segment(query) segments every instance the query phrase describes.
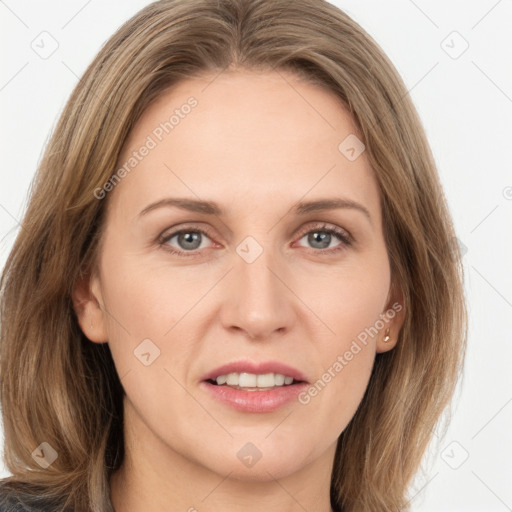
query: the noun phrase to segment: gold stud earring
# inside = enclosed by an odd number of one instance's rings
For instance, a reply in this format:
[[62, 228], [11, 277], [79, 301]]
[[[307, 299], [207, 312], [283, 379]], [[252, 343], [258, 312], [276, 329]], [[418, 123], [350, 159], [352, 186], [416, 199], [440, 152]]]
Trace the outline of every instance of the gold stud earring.
[[387, 330], [386, 328], [385, 335], [383, 341], [385, 343], [389, 343], [390, 339], [389, 333], [390, 331], [389, 327]]

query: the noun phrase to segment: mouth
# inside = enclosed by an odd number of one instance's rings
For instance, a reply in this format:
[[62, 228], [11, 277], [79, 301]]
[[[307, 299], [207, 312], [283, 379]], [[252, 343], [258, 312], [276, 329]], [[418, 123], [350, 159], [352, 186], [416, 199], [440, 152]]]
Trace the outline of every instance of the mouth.
[[304, 375], [296, 369], [283, 363], [275, 362], [256, 363], [248, 361], [242, 361], [221, 366], [204, 376], [201, 383], [203, 388], [216, 401], [242, 412], [259, 413], [272, 412], [296, 400], [299, 393], [307, 387], [308, 383]]

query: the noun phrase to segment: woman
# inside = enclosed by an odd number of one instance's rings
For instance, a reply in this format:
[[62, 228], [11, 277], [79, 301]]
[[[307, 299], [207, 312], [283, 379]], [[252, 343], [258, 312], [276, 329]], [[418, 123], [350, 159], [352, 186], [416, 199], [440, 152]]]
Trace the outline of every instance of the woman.
[[344, 13], [324, 1], [175, 0], [152, 3], [127, 22], [102, 48], [69, 99], [41, 163], [24, 221], [2, 276], [1, 396], [5, 434], [5, 462], [13, 476], [2, 482], [3, 508], [19, 503], [28, 510], [136, 511], [141, 510], [240, 510], [391, 511], [407, 509], [407, 491], [440, 416], [450, 400], [463, 359], [466, 331], [463, 274], [452, 222], [424, 132], [401, 79], [374, 41]]

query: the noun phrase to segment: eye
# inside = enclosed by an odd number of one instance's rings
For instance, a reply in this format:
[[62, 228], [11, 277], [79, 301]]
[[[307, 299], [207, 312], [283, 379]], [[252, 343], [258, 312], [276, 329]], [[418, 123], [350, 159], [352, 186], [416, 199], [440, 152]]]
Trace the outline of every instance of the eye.
[[[310, 245], [311, 248], [317, 249], [321, 252], [325, 252], [330, 253], [339, 251], [352, 244], [353, 240], [350, 234], [340, 228], [324, 224], [308, 230], [303, 234], [299, 241], [306, 240], [306, 243]], [[332, 247], [332, 243], [337, 241], [340, 242]]]
[[[206, 245], [205, 240], [210, 238], [205, 230], [197, 228], [186, 228], [163, 235], [159, 238], [159, 244], [166, 250], [179, 256], [195, 256], [192, 252], [200, 249], [204, 249]], [[193, 254], [185, 254], [190, 251]]]

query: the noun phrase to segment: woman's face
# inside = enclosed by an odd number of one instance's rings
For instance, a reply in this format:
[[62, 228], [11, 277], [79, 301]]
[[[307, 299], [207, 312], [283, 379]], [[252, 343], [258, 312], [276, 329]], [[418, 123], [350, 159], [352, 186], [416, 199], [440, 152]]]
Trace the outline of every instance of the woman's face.
[[[232, 478], [259, 480], [284, 477], [321, 461], [331, 464], [337, 439], [352, 418], [366, 390], [376, 352], [392, 349], [399, 329], [398, 319], [381, 321], [396, 299], [390, 292], [390, 269], [381, 223], [381, 210], [377, 183], [357, 136], [353, 120], [334, 95], [284, 72], [257, 73], [239, 70], [183, 81], [152, 104], [133, 129], [118, 162], [118, 180], [104, 187], [108, 208], [97, 273], [88, 284], [101, 309], [94, 309], [95, 300], [85, 306], [79, 320], [85, 333], [95, 342], [108, 341], [125, 392], [125, 419], [139, 448], [154, 460], [180, 461]], [[391, 343], [382, 341], [386, 327], [390, 327]]]

